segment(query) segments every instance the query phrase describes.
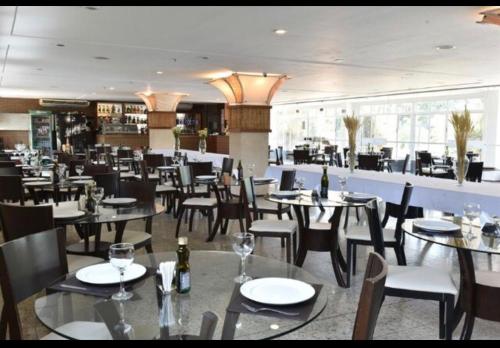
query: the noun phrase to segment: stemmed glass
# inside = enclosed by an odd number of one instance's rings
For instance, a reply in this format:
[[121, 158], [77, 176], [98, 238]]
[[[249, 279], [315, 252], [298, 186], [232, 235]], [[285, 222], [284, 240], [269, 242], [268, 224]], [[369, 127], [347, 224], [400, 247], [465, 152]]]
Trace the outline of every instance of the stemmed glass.
[[248, 174], [249, 178], [251, 176], [253, 176], [255, 168], [255, 163], [250, 163], [252, 164], [249, 164], [247, 168], [248, 168]]
[[479, 217], [481, 212], [480, 205], [476, 203], [465, 203], [464, 206], [464, 216], [466, 216], [469, 221], [469, 230], [467, 234], [467, 239], [471, 240], [475, 238], [476, 238], [472, 232], [472, 222], [474, 219]]
[[345, 186], [347, 182], [347, 177], [345, 176], [339, 176], [338, 180], [339, 180], [340, 189], [341, 193], [341, 198], [344, 198], [344, 194]]
[[127, 243], [118, 243], [110, 246], [109, 250], [109, 254], [110, 264], [117, 269], [120, 273], [120, 288], [119, 292], [112, 295], [112, 299], [120, 301], [130, 299], [133, 295], [132, 293], [125, 291], [124, 282], [124, 273], [127, 268], [133, 263], [134, 259], [134, 248], [133, 244]]
[[104, 188], [102, 187], [93, 187], [91, 191], [92, 198], [96, 201], [96, 211], [94, 215], [98, 215], [99, 213], [99, 205], [101, 201], [104, 197]]
[[246, 232], [236, 233], [231, 236], [233, 250], [241, 257], [241, 275], [235, 278], [235, 282], [240, 283], [244, 283], [252, 279], [252, 278], [246, 275], [245, 270], [245, 262], [246, 258], [253, 250], [255, 246], [254, 235]]
[[84, 166], [82, 165], [76, 165], [75, 168], [76, 173], [79, 175], [79, 179], [81, 179], [81, 174], [82, 174], [84, 170]]
[[120, 319], [118, 323], [115, 325], [114, 329], [117, 334], [123, 339], [131, 339], [135, 336], [133, 327], [130, 324], [126, 323], [125, 318], [124, 303], [120, 301], [119, 304], [119, 315]]

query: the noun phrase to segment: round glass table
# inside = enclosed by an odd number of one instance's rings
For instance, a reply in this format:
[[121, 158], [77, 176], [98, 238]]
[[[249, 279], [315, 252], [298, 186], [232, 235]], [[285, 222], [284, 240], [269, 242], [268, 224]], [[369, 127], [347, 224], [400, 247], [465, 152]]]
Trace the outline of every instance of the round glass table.
[[[191, 274], [191, 291], [187, 294], [177, 294], [174, 289], [168, 296], [158, 291], [158, 277], [151, 276], [133, 284], [131, 290], [134, 295], [130, 300], [121, 302], [99, 297], [72, 292], [56, 292], [37, 298], [34, 305], [37, 318], [50, 330], [69, 339], [94, 339], [96, 334], [93, 330], [73, 330], [72, 335], [59, 328], [69, 323], [80, 322], [99, 323], [110, 331], [110, 338], [124, 338], [120, 332], [113, 332], [118, 327], [115, 322], [126, 323], [128, 328], [126, 339], [148, 340], [155, 339], [179, 339], [199, 334], [203, 312], [210, 311], [217, 315], [218, 322], [213, 339], [267, 339], [279, 337], [298, 329], [316, 319], [326, 307], [328, 295], [326, 290], [320, 288], [318, 296], [309, 303], [307, 312], [298, 317], [284, 316], [271, 316], [267, 313], [241, 313], [229, 311], [228, 307], [235, 293], [239, 292], [239, 284], [234, 282], [234, 278], [240, 271], [240, 258], [235, 253], [214, 251], [192, 251], [190, 256]], [[300, 268], [287, 263], [259, 256], [251, 255], [247, 257], [247, 273], [254, 278], [263, 277], [282, 277], [300, 280], [312, 284], [322, 284], [314, 276]], [[156, 269], [159, 262], [177, 260], [175, 252], [168, 252], [136, 256], [135, 262]]]
[[[312, 190], [303, 190], [297, 198], [279, 198], [271, 194], [267, 195], [266, 199], [272, 202], [284, 204], [292, 205], [296, 214], [299, 230], [299, 243], [295, 265], [302, 266], [308, 251], [330, 252], [334, 274], [338, 284], [343, 287], [347, 287], [345, 275], [346, 269], [346, 262], [340, 249], [339, 240], [339, 228], [342, 212], [345, 207], [363, 207], [367, 201], [357, 201], [349, 200], [343, 196], [343, 193], [339, 191], [328, 191], [328, 198], [312, 197]], [[310, 219], [309, 210], [311, 207], [323, 209], [329, 207], [334, 208], [333, 215], [329, 218], [330, 227], [325, 229], [325, 224], [310, 223]], [[373, 196], [373, 199], [381, 200], [379, 197]]]
[[477, 221], [472, 224], [472, 235], [469, 235], [469, 222], [463, 223], [461, 217], [443, 218], [443, 220], [451, 221], [461, 227], [458, 231], [451, 233], [429, 233], [418, 230], [413, 224], [413, 220], [407, 220], [402, 226], [405, 233], [424, 241], [456, 249], [460, 268], [460, 281], [458, 301], [453, 314], [452, 326], [455, 330], [465, 313], [466, 317], [461, 335], [461, 339], [469, 339], [472, 334], [475, 317], [493, 321], [500, 321], [500, 313], [498, 309], [500, 305], [500, 273], [496, 272], [480, 271], [475, 271], [472, 253], [476, 252], [500, 255], [500, 238], [491, 235], [483, 234]]

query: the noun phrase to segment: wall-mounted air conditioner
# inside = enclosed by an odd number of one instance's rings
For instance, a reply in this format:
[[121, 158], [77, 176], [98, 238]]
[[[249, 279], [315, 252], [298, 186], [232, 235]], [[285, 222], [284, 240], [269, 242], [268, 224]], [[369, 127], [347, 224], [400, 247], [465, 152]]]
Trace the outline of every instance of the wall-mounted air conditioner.
[[46, 107], [88, 107], [90, 104], [90, 102], [86, 100], [82, 100], [62, 99], [40, 99], [39, 102], [40, 105]]

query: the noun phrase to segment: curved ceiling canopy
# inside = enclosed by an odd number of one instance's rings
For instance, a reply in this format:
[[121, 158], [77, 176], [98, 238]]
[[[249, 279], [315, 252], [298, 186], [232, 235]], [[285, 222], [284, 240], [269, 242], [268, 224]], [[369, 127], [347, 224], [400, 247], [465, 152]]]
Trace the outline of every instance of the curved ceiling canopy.
[[135, 94], [140, 97], [145, 103], [147, 107], [149, 112], [156, 111], [171, 112], [175, 112], [179, 103], [183, 97], [188, 96], [188, 94], [180, 93], [175, 93], [161, 92], [157, 93], [151, 92], [139, 92]]
[[260, 74], [252, 73], [235, 72], [228, 76], [217, 78], [207, 82], [217, 88], [223, 93], [230, 105], [270, 105], [272, 98], [284, 81], [290, 77], [284, 74], [268, 74], [264, 73]]

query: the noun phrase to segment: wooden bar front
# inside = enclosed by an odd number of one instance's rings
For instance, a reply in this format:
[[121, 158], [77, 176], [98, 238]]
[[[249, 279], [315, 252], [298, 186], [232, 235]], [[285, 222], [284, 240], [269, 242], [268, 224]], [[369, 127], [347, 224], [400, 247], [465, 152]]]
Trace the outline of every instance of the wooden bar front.
[[149, 146], [149, 136], [146, 134], [108, 134], [104, 135], [97, 135], [97, 143], [102, 143], [109, 144], [112, 146], [120, 146], [118, 145], [128, 146], [132, 148], [137, 148]]
[[[229, 154], [229, 137], [221, 135], [209, 135], [207, 139], [207, 152], [214, 153], [225, 154]], [[180, 135], [180, 145], [181, 149], [199, 151], [199, 137], [196, 135]]]

